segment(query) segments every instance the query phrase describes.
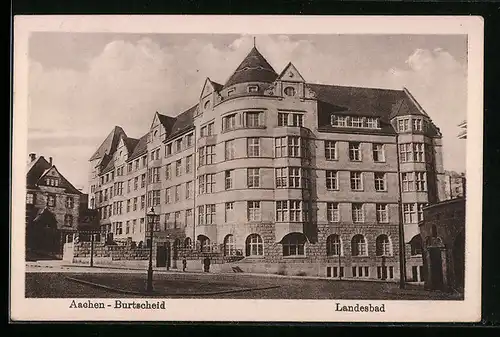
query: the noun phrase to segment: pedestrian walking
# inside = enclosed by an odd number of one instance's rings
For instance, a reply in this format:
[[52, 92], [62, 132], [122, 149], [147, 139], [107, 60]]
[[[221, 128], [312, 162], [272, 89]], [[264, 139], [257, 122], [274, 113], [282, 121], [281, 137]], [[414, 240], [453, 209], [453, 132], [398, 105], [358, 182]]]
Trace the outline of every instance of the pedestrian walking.
[[186, 257], [183, 257], [182, 261], [183, 271], [184, 273], [186, 270], [187, 266], [187, 262]]
[[210, 259], [207, 255], [203, 261], [204, 267], [204, 272], [209, 272], [210, 264]]

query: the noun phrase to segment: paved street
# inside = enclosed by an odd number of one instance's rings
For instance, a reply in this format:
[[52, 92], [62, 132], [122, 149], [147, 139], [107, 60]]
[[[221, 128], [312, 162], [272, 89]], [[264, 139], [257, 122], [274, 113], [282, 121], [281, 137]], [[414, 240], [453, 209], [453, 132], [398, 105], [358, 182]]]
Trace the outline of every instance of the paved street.
[[[426, 291], [412, 285], [403, 290], [399, 289], [397, 284], [391, 283], [292, 278], [272, 276], [264, 276], [237, 274], [204, 274], [198, 273], [156, 272], [154, 278], [154, 285], [159, 297], [181, 298], [217, 298], [262, 299], [347, 299], [438, 300], [460, 299], [448, 294]], [[144, 297], [144, 295], [122, 294], [115, 290], [134, 291], [143, 291], [147, 279], [145, 271], [138, 271], [103, 269], [79, 268], [52, 267], [54, 268], [39, 268], [41, 272], [26, 272], [26, 297], [65, 298], [69, 297], [92, 298]], [[77, 282], [73, 279], [101, 285], [111, 289], [105, 289]]]

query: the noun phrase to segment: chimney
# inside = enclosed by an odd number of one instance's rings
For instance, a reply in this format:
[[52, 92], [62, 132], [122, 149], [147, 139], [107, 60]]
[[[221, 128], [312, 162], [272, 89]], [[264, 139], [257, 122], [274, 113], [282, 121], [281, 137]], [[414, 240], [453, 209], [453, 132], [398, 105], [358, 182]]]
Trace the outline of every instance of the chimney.
[[49, 163], [51, 167], [52, 165], [53, 159], [51, 158], [53, 157], [49, 157]]
[[30, 162], [33, 162], [36, 158], [36, 153], [31, 153], [29, 154]]

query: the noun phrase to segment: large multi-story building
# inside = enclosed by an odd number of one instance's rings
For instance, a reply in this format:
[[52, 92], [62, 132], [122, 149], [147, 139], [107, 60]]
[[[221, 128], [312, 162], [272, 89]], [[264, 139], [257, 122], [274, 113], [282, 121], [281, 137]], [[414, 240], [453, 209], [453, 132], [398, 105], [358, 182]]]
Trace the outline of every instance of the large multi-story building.
[[399, 224], [404, 230], [406, 273], [409, 280], [422, 281], [423, 276], [421, 243], [418, 227], [424, 205], [444, 198], [441, 135], [426, 113], [407, 90], [390, 90], [307, 83], [291, 62], [278, 75], [255, 46], [223, 86], [207, 78], [196, 104], [173, 118], [155, 113], [150, 129], [140, 140], [128, 138], [120, 126], [115, 128], [91, 158], [90, 205], [100, 210], [102, 226], [117, 240], [129, 238], [145, 242], [147, 233], [144, 223], [147, 209], [151, 206], [161, 215], [160, 224], [175, 245], [244, 256], [240, 262], [253, 271], [287, 269], [287, 274], [296, 270], [309, 274], [339, 277], [399, 279]]

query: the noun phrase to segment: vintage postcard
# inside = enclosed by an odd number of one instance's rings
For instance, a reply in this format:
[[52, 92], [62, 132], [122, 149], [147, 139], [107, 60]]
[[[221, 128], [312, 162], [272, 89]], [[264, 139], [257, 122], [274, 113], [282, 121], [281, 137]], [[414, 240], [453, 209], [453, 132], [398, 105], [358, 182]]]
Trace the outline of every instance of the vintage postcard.
[[244, 16], [17, 16], [14, 21], [14, 76], [10, 306], [12, 321], [188, 321], [351, 322], [475, 322], [481, 319], [482, 137], [483, 21], [480, 17]]

